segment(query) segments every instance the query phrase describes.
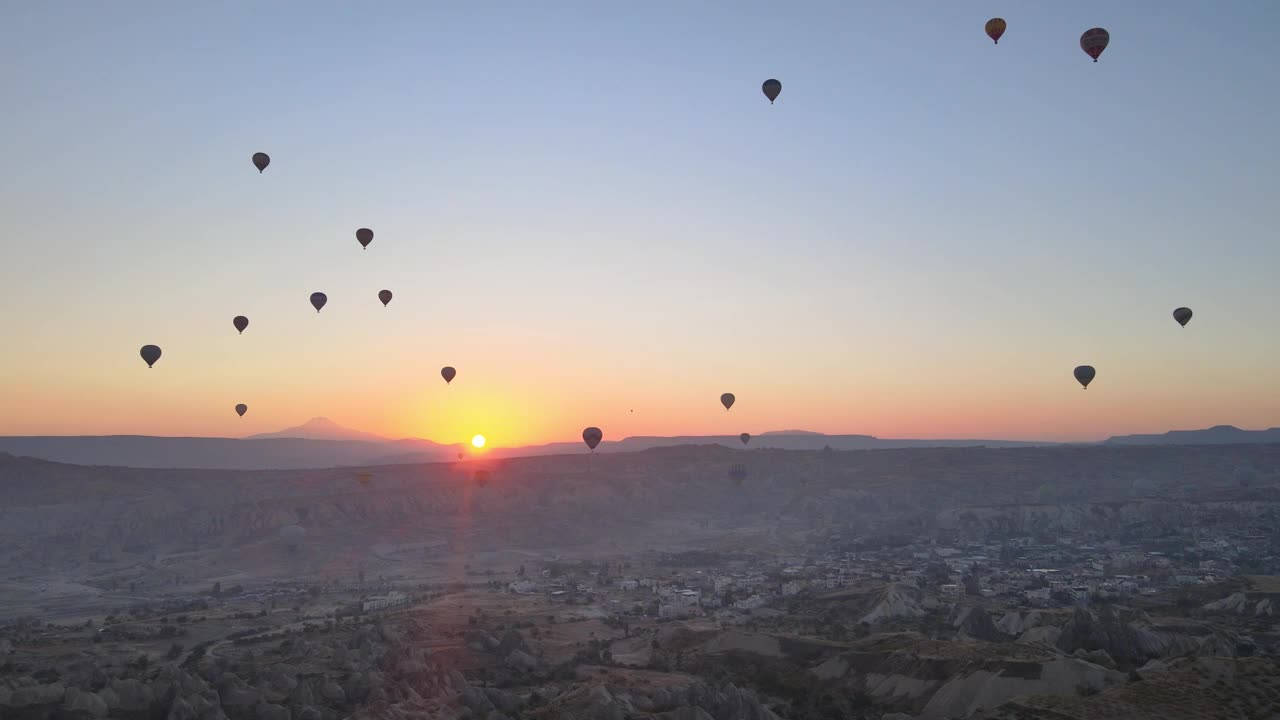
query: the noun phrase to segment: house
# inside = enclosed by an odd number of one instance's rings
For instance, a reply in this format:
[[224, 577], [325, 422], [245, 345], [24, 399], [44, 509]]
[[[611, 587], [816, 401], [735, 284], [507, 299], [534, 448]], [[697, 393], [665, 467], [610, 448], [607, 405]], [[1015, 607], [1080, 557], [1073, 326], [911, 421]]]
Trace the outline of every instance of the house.
[[531, 580], [522, 580], [514, 582], [508, 584], [508, 592], [515, 594], [528, 594], [534, 592], [536, 589], [536, 584]]
[[370, 612], [384, 610], [407, 604], [410, 600], [403, 592], [393, 591], [384, 596], [378, 596], [367, 598], [362, 604], [362, 612]]
[[627, 579], [619, 582], [618, 586], [621, 591], [635, 591], [639, 586], [638, 581], [631, 579]]

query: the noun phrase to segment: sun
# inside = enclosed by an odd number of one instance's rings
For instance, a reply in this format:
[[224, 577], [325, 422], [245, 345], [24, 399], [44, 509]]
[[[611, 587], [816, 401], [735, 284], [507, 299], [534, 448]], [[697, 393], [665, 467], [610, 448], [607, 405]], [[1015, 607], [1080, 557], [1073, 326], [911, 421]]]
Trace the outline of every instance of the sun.
[[484, 447], [486, 443], [486, 439], [482, 434], [477, 434], [471, 439], [471, 443], [475, 448], [479, 449]]

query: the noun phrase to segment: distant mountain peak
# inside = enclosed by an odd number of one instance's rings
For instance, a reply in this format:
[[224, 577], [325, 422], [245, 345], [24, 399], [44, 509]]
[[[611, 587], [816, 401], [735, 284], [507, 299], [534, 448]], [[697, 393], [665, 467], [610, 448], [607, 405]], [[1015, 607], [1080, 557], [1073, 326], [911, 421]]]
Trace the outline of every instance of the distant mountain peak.
[[1263, 430], [1243, 430], [1233, 425], [1216, 425], [1207, 429], [1195, 430], [1174, 430], [1161, 434], [1140, 434], [1110, 437], [1106, 442], [1113, 444], [1140, 444], [1155, 445], [1174, 444], [1187, 445], [1237, 443], [1271, 443], [1280, 442], [1280, 429], [1274, 428]]
[[825, 433], [796, 429], [784, 430], [768, 431], [760, 433], [760, 436], [772, 436], [785, 435], [792, 436], [796, 435], [817, 436], [824, 436]]
[[319, 440], [353, 440], [373, 442], [388, 442], [387, 438], [374, 434], [351, 429], [343, 426], [324, 416], [318, 416], [310, 419], [301, 425], [270, 433], [264, 433], [250, 436], [246, 439], [297, 438]]

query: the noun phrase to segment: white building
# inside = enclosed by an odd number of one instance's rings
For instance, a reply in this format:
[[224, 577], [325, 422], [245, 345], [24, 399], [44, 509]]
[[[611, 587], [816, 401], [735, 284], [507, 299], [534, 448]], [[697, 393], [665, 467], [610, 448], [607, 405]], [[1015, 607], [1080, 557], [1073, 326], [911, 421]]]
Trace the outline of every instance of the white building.
[[404, 593], [397, 591], [393, 591], [384, 596], [377, 596], [366, 599], [362, 604], [362, 612], [373, 612], [392, 608], [407, 604], [410, 599]]
[[528, 594], [534, 592], [537, 586], [532, 580], [521, 580], [519, 581], [513, 582], [508, 585], [508, 592], [515, 594]]

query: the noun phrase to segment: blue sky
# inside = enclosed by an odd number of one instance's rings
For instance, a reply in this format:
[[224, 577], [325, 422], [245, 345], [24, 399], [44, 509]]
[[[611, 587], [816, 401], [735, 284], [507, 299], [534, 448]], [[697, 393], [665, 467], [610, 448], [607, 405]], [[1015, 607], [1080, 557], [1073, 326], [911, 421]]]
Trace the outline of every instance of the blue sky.
[[[606, 415], [600, 396], [651, 395], [662, 409], [634, 432], [719, 431], [682, 411], [681, 402], [712, 403], [725, 388], [763, 399], [753, 432], [783, 425], [882, 434], [1086, 436], [1205, 423], [1278, 424], [1276, 195], [1280, 6], [1270, 2], [880, 3], [149, 3], [103, 4], [48, 2], [6, 8], [0, 82], [6, 101], [0, 204], [6, 238], [0, 290], [13, 347], [39, 348], [0, 359], [0, 389], [20, 399], [0, 432], [250, 432], [326, 414], [375, 432], [470, 436], [460, 424], [535, 425], [521, 440], [576, 437], [581, 417]], [[445, 363], [478, 370], [520, 410], [512, 421], [488, 395], [464, 424], [416, 390]], [[1115, 394], [1088, 412], [1060, 405], [1074, 365], [1091, 361]], [[161, 343], [171, 385], [138, 386], [136, 347]], [[1098, 24], [1110, 30], [1112, 43], [1096, 65], [1078, 48], [1079, 33]], [[251, 316], [252, 352], [225, 346], [231, 315]], [[397, 293], [389, 314], [354, 309], [384, 286]], [[244, 394], [259, 397], [249, 424], [222, 417]], [[305, 301], [314, 289], [330, 293], [321, 333]], [[998, 14], [1010, 24], [998, 47], [983, 36], [983, 22]], [[1182, 337], [1168, 315], [1179, 304], [1198, 313]], [[783, 94], [771, 108], [759, 88], [769, 76], [782, 80]], [[363, 225], [378, 235], [365, 254], [352, 236]], [[258, 177], [248, 157], [261, 149], [274, 163]], [[111, 410], [138, 401], [142, 410], [122, 418]]]

